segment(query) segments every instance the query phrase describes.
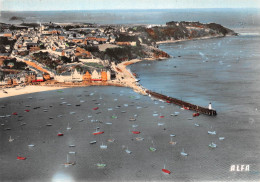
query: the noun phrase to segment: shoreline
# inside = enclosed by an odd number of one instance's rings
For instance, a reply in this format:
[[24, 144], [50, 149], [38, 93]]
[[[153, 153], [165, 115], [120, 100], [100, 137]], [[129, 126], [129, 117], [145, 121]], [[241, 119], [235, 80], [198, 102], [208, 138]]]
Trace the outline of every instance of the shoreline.
[[[157, 58], [149, 57], [151, 58], [138, 59], [134, 59], [127, 61], [122, 62], [117, 65], [112, 65], [112, 67], [115, 71], [117, 76], [116, 75], [117, 80], [109, 81], [105, 83], [92, 83], [87, 85], [81, 84], [67, 84], [61, 83], [54, 85], [32, 85], [34, 86], [29, 85], [24, 87], [20, 87], [20, 89], [17, 89], [17, 87], [7, 88], [0, 88], [0, 99], [3, 98], [20, 95], [32, 93], [48, 91], [68, 88], [75, 87], [101, 86], [108, 86], [127, 87], [132, 89], [136, 92], [143, 95], [147, 95], [146, 91], [147, 89], [142, 86], [137, 80], [130, 69], [127, 68], [127, 66], [134, 64], [138, 62], [145, 61], [145, 60], [152, 61], [168, 59], [169, 58], [163, 57]], [[163, 41], [159, 41], [155, 43], [158, 44], [162, 44], [173, 43], [189, 41], [196, 40], [203, 40], [215, 38], [222, 38], [226, 36], [206, 36], [208, 37], [203, 37], [191, 39], [171, 40]], [[118, 79], [119, 77], [124, 78], [122, 79]], [[4, 91], [8, 92], [9, 93], [4, 93]], [[225, 35], [228, 36], [230, 35]]]

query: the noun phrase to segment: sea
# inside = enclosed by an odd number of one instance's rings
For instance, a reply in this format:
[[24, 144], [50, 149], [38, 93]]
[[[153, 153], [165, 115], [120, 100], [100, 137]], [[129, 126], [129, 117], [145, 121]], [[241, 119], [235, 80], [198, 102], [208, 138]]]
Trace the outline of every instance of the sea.
[[[22, 23], [18, 21], [13, 22], [8, 20], [13, 16], [24, 17], [24, 22], [51, 22], [66, 23], [70, 22], [106, 24], [143, 24], [162, 25], [169, 21], [198, 21], [204, 23], [216, 22], [237, 32], [239, 36], [232, 36], [200, 40], [193, 40], [174, 43], [160, 44], [159, 48], [169, 54], [171, 58], [159, 61], [143, 61], [129, 66], [133, 73], [137, 73], [141, 85], [148, 89], [198, 105], [207, 107], [210, 102], [219, 115], [215, 117], [203, 116], [202, 125], [207, 126], [205, 131], [210, 130], [215, 130], [225, 137], [224, 144], [217, 147], [214, 155], [207, 152], [194, 142], [196, 135], [189, 130], [185, 124], [181, 125], [180, 122], [186, 123], [187, 118], [178, 121], [179, 125], [178, 131], [186, 134], [182, 138], [191, 152], [196, 151], [202, 155], [190, 163], [186, 160], [187, 164], [185, 169], [179, 158], [172, 163], [178, 172], [176, 179], [180, 181], [254, 181], [260, 180], [260, 144], [259, 140], [260, 118], [260, 9], [170, 9], [168, 10], [125, 10], [69, 11], [1, 12], [0, 22], [9, 23]], [[136, 178], [132, 180], [144, 180], [149, 179], [144, 177]], [[159, 181], [173, 178], [154, 178]], [[250, 171], [241, 170], [249, 165]], [[198, 141], [204, 141], [205, 137], [200, 136]], [[118, 176], [112, 179], [121, 179]], [[191, 140], [185, 140], [185, 136]], [[173, 164], [178, 163], [179, 167]], [[207, 166], [208, 170], [203, 165]]]

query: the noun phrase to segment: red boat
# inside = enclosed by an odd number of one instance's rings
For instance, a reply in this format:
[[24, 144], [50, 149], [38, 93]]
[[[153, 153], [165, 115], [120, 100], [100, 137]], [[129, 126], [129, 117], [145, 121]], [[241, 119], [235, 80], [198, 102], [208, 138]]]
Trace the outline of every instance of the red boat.
[[63, 136], [63, 133], [58, 133], [57, 136]]
[[168, 174], [172, 173], [170, 171], [166, 169], [162, 169], [162, 173], [163, 172], [167, 174]]
[[142, 132], [138, 131], [132, 131], [133, 134], [140, 134]]
[[164, 116], [159, 116], [159, 118], [164, 118]]
[[193, 113], [193, 117], [199, 116], [201, 114], [197, 113]]
[[167, 103], [171, 103], [171, 101], [167, 100], [166, 101]]
[[183, 109], [187, 110], [191, 110], [190, 109], [189, 107], [183, 107]]
[[101, 132], [94, 132], [93, 135], [97, 135], [105, 133], [103, 131]]
[[19, 115], [17, 114], [19, 113], [16, 112], [12, 113], [12, 115]]
[[26, 157], [17, 156], [17, 160], [26, 160]]
[[31, 110], [25, 110], [25, 112], [29, 112]]
[[98, 110], [99, 108], [100, 107], [97, 107], [93, 108], [93, 110]]

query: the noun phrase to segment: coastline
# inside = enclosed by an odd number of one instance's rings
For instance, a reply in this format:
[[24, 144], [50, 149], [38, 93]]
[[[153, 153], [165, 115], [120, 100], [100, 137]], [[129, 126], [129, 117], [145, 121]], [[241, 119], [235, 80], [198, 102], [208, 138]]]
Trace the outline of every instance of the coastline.
[[[109, 81], [106, 83], [91, 83], [87, 85], [81, 84], [72, 84], [60, 83], [56, 85], [49, 85], [31, 86], [7, 88], [0, 88], [0, 99], [2, 98], [20, 95], [38, 92], [42, 92], [46, 91], [55, 90], [73, 87], [77, 87], [98, 86], [110, 86], [127, 87], [131, 88], [136, 92], [143, 95], [147, 95], [146, 91], [147, 89], [142, 86], [138, 81], [133, 74], [130, 69], [126, 68], [128, 66], [135, 63], [147, 60], [152, 61], [168, 59], [169, 58], [163, 57], [158, 58], [150, 57], [150, 58], [138, 59], [134, 59], [127, 61], [122, 62], [117, 65], [112, 65], [112, 67], [116, 73], [116, 80]], [[188, 41], [196, 40], [200, 40], [226, 37], [224, 36], [205, 36], [207, 37], [202, 37], [190, 39], [173, 40], [161, 41], [156, 42], [156, 44], [161, 44], [174, 43]], [[8, 94], [3, 92], [4, 89]], [[225, 35], [228, 36], [230, 35]]]

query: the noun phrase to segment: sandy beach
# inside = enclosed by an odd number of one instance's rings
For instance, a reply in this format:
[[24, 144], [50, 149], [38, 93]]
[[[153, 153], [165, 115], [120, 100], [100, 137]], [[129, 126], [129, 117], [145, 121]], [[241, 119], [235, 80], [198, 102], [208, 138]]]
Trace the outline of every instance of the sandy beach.
[[42, 86], [24, 86], [26, 87], [16, 86], [18, 87], [8, 88], [0, 88], [0, 98], [2, 98], [14, 96], [26, 94], [38, 92], [42, 92], [46, 91], [62, 89], [66, 87], [58, 87]]

